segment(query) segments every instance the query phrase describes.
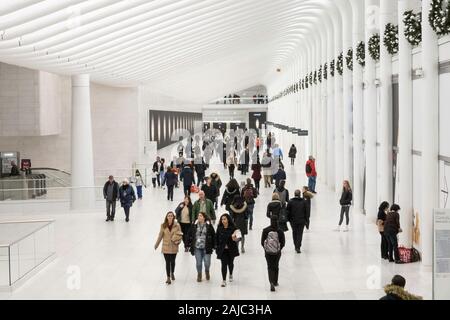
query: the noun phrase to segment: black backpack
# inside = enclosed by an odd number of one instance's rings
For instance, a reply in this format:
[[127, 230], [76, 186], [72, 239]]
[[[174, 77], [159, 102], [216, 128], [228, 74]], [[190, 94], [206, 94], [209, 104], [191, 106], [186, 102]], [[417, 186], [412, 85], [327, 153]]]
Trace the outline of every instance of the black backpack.
[[313, 173], [312, 172], [312, 168], [308, 162], [306, 165], [306, 168], [305, 169], [307, 174]]

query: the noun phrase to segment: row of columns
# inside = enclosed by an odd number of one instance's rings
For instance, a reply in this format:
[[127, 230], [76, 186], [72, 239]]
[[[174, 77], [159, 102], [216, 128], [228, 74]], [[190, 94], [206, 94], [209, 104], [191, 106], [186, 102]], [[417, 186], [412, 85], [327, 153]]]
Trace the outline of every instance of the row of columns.
[[[413, 203], [412, 107], [413, 103], [412, 66], [412, 48], [404, 35], [403, 13], [420, 5], [419, 0], [338, 0], [329, 2], [322, 25], [311, 31], [311, 37], [302, 42], [295, 65], [288, 77], [274, 86], [274, 93], [282, 90], [286, 83], [295, 83], [301, 77], [322, 65], [336, 59], [339, 53], [344, 52], [344, 72], [342, 76], [336, 71], [334, 76], [293, 95], [294, 104], [286, 103], [286, 98], [271, 102], [269, 119], [273, 117], [280, 123], [286, 123], [283, 110], [298, 109], [292, 119], [310, 132], [309, 140], [301, 146], [305, 155], [316, 155], [320, 180], [340, 194], [343, 179], [352, 181], [354, 196], [354, 212], [365, 211], [368, 223], [375, 223], [378, 205], [383, 201], [396, 202], [402, 207], [401, 220], [403, 231], [400, 236], [400, 243], [408, 247], [412, 247]], [[431, 265], [432, 251], [432, 210], [438, 206], [438, 102], [438, 38], [427, 22], [431, 0], [423, 0], [421, 4], [423, 17], [422, 34], [423, 40], [422, 47], [423, 91], [420, 117], [422, 121], [421, 165], [420, 180], [413, 183], [421, 185], [421, 206], [415, 210], [421, 212], [421, 243], [424, 265]], [[367, 43], [373, 34], [379, 33], [382, 41], [385, 28], [388, 23], [399, 24], [399, 124], [395, 196], [394, 192], [393, 149], [393, 123], [392, 58], [382, 42], [380, 46], [379, 77], [377, 77], [377, 63], [370, 57]], [[366, 56], [364, 68], [356, 62], [357, 44], [361, 41], [366, 42]], [[345, 56], [349, 48], [353, 48], [353, 72], [345, 66]], [[289, 141], [299, 141], [296, 137]], [[414, 177], [420, 176], [415, 172]]]

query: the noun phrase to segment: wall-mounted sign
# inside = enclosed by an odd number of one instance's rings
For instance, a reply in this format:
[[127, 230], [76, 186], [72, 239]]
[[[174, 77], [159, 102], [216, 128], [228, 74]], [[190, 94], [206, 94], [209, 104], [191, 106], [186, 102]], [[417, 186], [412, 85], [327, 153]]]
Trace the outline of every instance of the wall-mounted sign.
[[434, 212], [433, 245], [433, 300], [450, 300], [450, 209], [436, 209]]

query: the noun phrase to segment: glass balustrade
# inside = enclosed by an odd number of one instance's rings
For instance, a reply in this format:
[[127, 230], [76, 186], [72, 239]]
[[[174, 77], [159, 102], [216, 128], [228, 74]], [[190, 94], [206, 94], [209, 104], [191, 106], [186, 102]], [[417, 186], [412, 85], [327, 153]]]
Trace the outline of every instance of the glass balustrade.
[[54, 233], [54, 220], [47, 220], [45, 221], [28, 221], [0, 222], [0, 287], [10, 287], [28, 275], [35, 269], [47, 261], [55, 254]]

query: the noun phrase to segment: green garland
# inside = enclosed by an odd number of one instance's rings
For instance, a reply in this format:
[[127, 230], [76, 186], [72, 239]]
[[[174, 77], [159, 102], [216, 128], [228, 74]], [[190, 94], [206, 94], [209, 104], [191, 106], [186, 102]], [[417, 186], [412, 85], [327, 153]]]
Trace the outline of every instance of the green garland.
[[368, 50], [370, 55], [373, 60], [378, 61], [380, 58], [380, 36], [379, 34], [375, 34], [370, 37], [368, 44]]
[[313, 83], [316, 84], [317, 84], [318, 78], [317, 69], [315, 72], [314, 70], [313, 79]]
[[356, 50], [356, 59], [359, 65], [361, 65], [363, 68], [365, 65], [365, 43], [362, 41], [358, 43]]
[[391, 23], [387, 23], [384, 34], [383, 42], [389, 54], [393, 55], [398, 53], [399, 49], [399, 35], [398, 37], [399, 30], [398, 26], [395, 25]]
[[336, 69], [339, 75], [342, 75], [343, 73], [343, 53], [341, 52], [337, 58]]
[[328, 65], [326, 62], [323, 67], [323, 79], [326, 80], [328, 79]]
[[349, 49], [348, 49], [346, 58], [346, 62], [347, 68], [351, 71], [353, 71], [353, 49], [351, 48]]
[[313, 72], [310, 72], [309, 77], [309, 83], [312, 87], [313, 83]]
[[309, 77], [307, 76], [305, 76], [305, 88], [308, 89], [309, 85]]
[[432, 28], [437, 34], [437, 35], [442, 36], [446, 35], [450, 33], [450, 2], [448, 2], [444, 9], [444, 4], [443, 0], [431, 0], [431, 6], [429, 14], [429, 22]]
[[319, 83], [323, 83], [322, 82], [323, 74], [322, 76], [323, 68], [321, 64], [318, 71], [318, 79]]
[[403, 22], [405, 26], [404, 34], [408, 42], [413, 46], [417, 46], [421, 43], [422, 39], [422, 13], [420, 12], [415, 14], [412, 9], [411, 11], [406, 11], [403, 15]]
[[335, 75], [335, 60], [333, 59], [330, 63], [330, 73], [331, 77], [334, 77]]

